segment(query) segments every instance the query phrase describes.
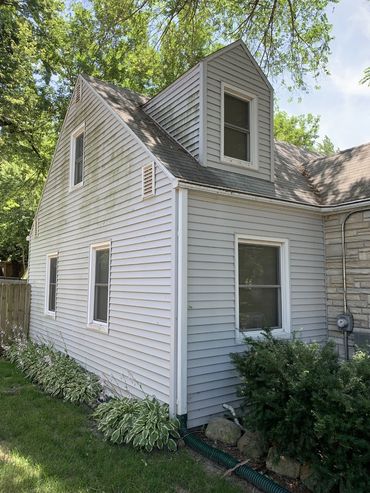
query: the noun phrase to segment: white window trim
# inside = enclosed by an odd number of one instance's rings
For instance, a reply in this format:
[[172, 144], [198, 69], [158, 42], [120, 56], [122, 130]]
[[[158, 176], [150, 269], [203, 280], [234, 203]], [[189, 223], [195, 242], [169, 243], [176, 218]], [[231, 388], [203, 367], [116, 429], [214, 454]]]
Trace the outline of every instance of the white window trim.
[[[79, 188], [83, 186], [84, 178], [84, 162], [83, 165], [83, 170], [82, 181], [77, 184], [74, 184], [75, 164], [75, 160], [76, 140], [78, 136], [85, 132], [85, 122], [84, 122], [74, 130], [71, 135], [70, 140], [70, 171], [69, 190], [71, 191]], [[84, 151], [83, 157], [85, 162], [85, 135], [84, 138]]]
[[[111, 264], [111, 241], [104, 242], [98, 243], [90, 245], [89, 275], [88, 304], [88, 313], [87, 328], [103, 333], [108, 334], [109, 330], [109, 317], [110, 295]], [[95, 276], [95, 267], [96, 251], [104, 249], [109, 249], [109, 264], [108, 287], [108, 291], [107, 322], [103, 322], [94, 320], [94, 308], [95, 294], [94, 290]]]
[[[257, 96], [248, 93], [236, 87], [222, 82], [221, 85], [221, 148], [220, 150], [221, 154], [220, 158], [222, 163], [225, 164], [237, 166], [249, 169], [258, 170], [258, 117], [257, 119], [258, 111], [258, 100]], [[225, 93], [238, 98], [250, 102], [250, 161], [241, 160], [224, 155], [224, 98]]]
[[281, 320], [282, 328], [273, 329], [274, 336], [284, 338], [289, 337], [291, 330], [290, 285], [289, 250], [289, 241], [285, 239], [245, 235], [236, 235], [235, 236], [235, 310], [236, 342], [244, 342], [245, 336], [258, 338], [262, 335], [262, 330], [240, 331], [239, 318], [239, 258], [238, 247], [240, 243], [259, 245], [276, 246], [280, 247], [280, 271], [281, 293]]
[[[58, 252], [55, 252], [47, 254], [46, 259], [46, 266], [45, 289], [45, 297], [44, 314], [54, 319], [56, 318], [57, 304], [57, 296], [58, 274]], [[56, 274], [56, 283], [55, 306], [55, 311], [49, 311], [49, 292], [50, 270], [50, 259], [55, 258], [57, 259]]]

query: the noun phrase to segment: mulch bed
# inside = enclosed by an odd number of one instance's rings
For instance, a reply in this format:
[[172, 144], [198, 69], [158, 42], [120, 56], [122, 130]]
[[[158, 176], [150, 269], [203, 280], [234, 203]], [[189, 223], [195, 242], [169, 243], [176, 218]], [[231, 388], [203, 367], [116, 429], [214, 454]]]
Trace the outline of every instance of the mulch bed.
[[[313, 493], [303, 485], [298, 479], [296, 480], [281, 476], [267, 469], [264, 461], [259, 461], [249, 460], [246, 464], [255, 470], [267, 476], [278, 484], [285, 488], [292, 493]], [[219, 441], [215, 442], [207, 438], [202, 428], [198, 429], [192, 429], [191, 432], [197, 434], [203, 441], [209, 445], [217, 448], [232, 456], [236, 459], [242, 462], [246, 460], [236, 446], [228, 446]]]

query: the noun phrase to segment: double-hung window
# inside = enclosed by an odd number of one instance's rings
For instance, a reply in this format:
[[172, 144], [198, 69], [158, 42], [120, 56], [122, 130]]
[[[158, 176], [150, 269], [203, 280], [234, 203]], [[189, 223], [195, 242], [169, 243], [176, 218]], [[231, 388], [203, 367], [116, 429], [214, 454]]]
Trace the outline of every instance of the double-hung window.
[[285, 240], [258, 240], [238, 238], [237, 245], [237, 297], [238, 305], [237, 309], [238, 315], [237, 325], [240, 332], [259, 331], [264, 328], [270, 328], [280, 330], [288, 330], [288, 301], [287, 244]]
[[71, 189], [75, 187], [83, 185], [84, 167], [84, 150], [85, 132], [85, 128], [84, 123], [74, 131], [71, 137], [71, 151], [70, 174], [70, 187]]
[[223, 108], [222, 121], [222, 151], [221, 160], [229, 164], [242, 165], [257, 168], [256, 159], [256, 131], [256, 106], [257, 102], [255, 97], [246, 94], [226, 86], [222, 86], [222, 103]]
[[110, 271], [110, 242], [98, 244], [91, 246], [90, 261], [90, 275], [89, 298], [89, 314], [88, 325], [102, 330], [106, 332], [108, 328], [109, 310], [109, 293]]
[[58, 253], [47, 254], [46, 280], [45, 293], [45, 313], [50, 316], [55, 317], [56, 309], [56, 300], [57, 278], [57, 271]]

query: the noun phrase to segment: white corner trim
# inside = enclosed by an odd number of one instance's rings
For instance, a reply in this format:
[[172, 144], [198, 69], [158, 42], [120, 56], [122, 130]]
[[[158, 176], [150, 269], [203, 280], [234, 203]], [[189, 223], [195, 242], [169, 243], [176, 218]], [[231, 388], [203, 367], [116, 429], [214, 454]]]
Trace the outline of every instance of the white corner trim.
[[202, 166], [207, 166], [207, 64], [204, 62], [200, 62], [200, 71], [199, 76], [200, 80], [199, 103], [199, 161]]
[[177, 204], [178, 192], [175, 188], [171, 188], [171, 207], [172, 211], [171, 224], [171, 301], [171, 325], [172, 329], [170, 332], [170, 366], [169, 389], [169, 411], [171, 416], [176, 416], [177, 410], [177, 285], [177, 249], [178, 229]]
[[184, 189], [178, 189], [178, 242], [177, 265], [177, 359], [177, 414], [182, 415], [187, 413], [187, 321], [187, 295], [188, 239], [188, 191]]
[[84, 174], [85, 149], [85, 141], [86, 135], [84, 136], [83, 143], [83, 164], [82, 181], [77, 184], [74, 184], [75, 164], [76, 139], [80, 135], [85, 132], [86, 126], [84, 121], [71, 133], [70, 140], [70, 172], [69, 187], [69, 191], [77, 189], [83, 186]]
[[[109, 330], [110, 302], [110, 292], [111, 270], [111, 241], [106, 241], [102, 242], [96, 243], [90, 245], [89, 263], [88, 288], [87, 322], [86, 326], [89, 329], [108, 334]], [[106, 323], [94, 320], [94, 306], [95, 296], [94, 292], [95, 274], [95, 254], [97, 250], [109, 249], [109, 262], [108, 285], [107, 315], [107, 321]]]
[[262, 335], [262, 330], [248, 331], [244, 333], [239, 330], [239, 273], [238, 250], [239, 243], [255, 244], [276, 246], [280, 246], [280, 267], [281, 289], [281, 308], [282, 312], [281, 316], [282, 328], [273, 330], [274, 335], [278, 337], [289, 337], [291, 330], [291, 303], [290, 280], [290, 267], [289, 244], [289, 240], [280, 238], [265, 237], [250, 235], [245, 235], [235, 234], [234, 258], [235, 272], [235, 338], [237, 343], [243, 343], [245, 336], [258, 338]]
[[[220, 159], [222, 163], [241, 167], [249, 169], [258, 170], [258, 100], [257, 96], [249, 93], [234, 86], [221, 82], [221, 132], [220, 155]], [[228, 94], [250, 103], [250, 161], [246, 161], [230, 157], [224, 154], [224, 106], [224, 94]]]
[[273, 90], [270, 94], [270, 142], [271, 164], [271, 172], [270, 176], [272, 182], [275, 182], [275, 150], [274, 129], [274, 97]]
[[[45, 273], [46, 271], [45, 280], [45, 290], [44, 311], [44, 315], [45, 315], [53, 319], [57, 318], [56, 317], [57, 299], [58, 272], [58, 257], [59, 253], [58, 251], [49, 253], [46, 255], [46, 266]], [[56, 282], [55, 305], [55, 311], [49, 311], [49, 293], [50, 271], [50, 261], [53, 257], [57, 259], [56, 272]]]

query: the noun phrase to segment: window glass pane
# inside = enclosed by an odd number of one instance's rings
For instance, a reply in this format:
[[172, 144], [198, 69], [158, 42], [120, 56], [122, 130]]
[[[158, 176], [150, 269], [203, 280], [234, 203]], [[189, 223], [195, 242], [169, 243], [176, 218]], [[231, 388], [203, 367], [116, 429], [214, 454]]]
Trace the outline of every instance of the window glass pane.
[[224, 94], [224, 116], [225, 122], [242, 128], [249, 129], [249, 107], [250, 103], [237, 98], [232, 96], [228, 94]]
[[82, 133], [78, 135], [75, 140], [75, 156], [76, 160], [77, 160], [82, 157], [83, 157], [83, 147], [84, 137], [84, 133]]
[[247, 288], [239, 287], [239, 322], [240, 330], [260, 329], [270, 327], [281, 327], [280, 302], [280, 288]]
[[107, 322], [108, 300], [108, 285], [95, 285], [95, 292], [94, 315], [94, 320], [103, 322]]
[[55, 312], [56, 298], [56, 286], [57, 264], [57, 259], [56, 257], [53, 257], [49, 258], [49, 282], [48, 305], [48, 310], [54, 312]]
[[276, 246], [256, 245], [240, 243], [238, 248], [239, 250], [239, 285], [280, 285], [280, 270], [279, 261], [280, 247]]
[[56, 297], [56, 284], [49, 283], [49, 297], [48, 310], [53, 312], [55, 311]]
[[84, 148], [83, 144], [84, 140], [84, 135], [82, 132], [75, 140], [75, 152], [74, 175], [74, 183], [75, 185], [81, 182], [83, 178], [83, 156]]
[[50, 274], [49, 282], [52, 283], [56, 283], [56, 273], [57, 259], [56, 257], [52, 257], [49, 261], [50, 261], [50, 271], [49, 276]]
[[224, 131], [224, 155], [229, 157], [246, 161], [250, 161], [250, 154], [249, 133], [242, 132], [225, 126]]
[[96, 260], [95, 281], [96, 284], [108, 283], [109, 271], [109, 249], [102, 250], [96, 250]]

